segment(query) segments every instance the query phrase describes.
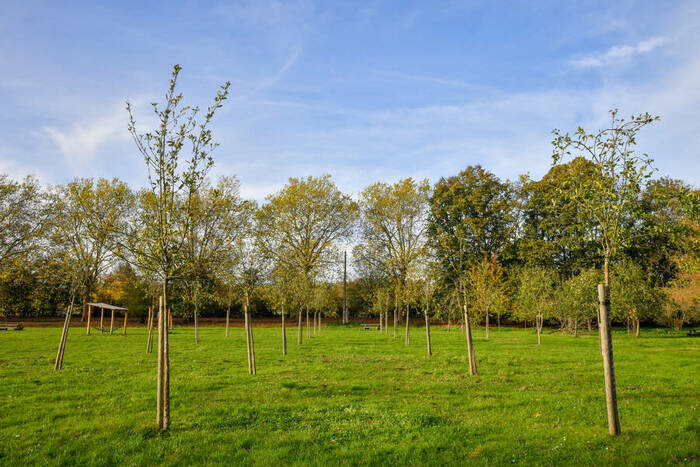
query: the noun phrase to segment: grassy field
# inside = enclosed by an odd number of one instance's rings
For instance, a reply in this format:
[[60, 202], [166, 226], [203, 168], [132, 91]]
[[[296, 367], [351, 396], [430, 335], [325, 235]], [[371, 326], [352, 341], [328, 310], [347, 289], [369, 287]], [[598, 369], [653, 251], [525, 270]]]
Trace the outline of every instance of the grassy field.
[[53, 372], [53, 362], [61, 328], [34, 328], [0, 333], [0, 465], [39, 464], [264, 464], [508, 464], [659, 464], [700, 462], [700, 350], [700, 340], [660, 330], [644, 330], [638, 342], [621, 332], [614, 335], [618, 396], [623, 434], [614, 440], [607, 433], [602, 367], [596, 335], [577, 337], [545, 333], [541, 347], [529, 330], [495, 329], [487, 341], [482, 328], [474, 330], [479, 377], [468, 377], [465, 339], [458, 331], [433, 328], [433, 358], [426, 357], [424, 329], [412, 328], [412, 346], [375, 331], [332, 325], [297, 347], [295, 328], [289, 328], [289, 355], [282, 357], [279, 328], [255, 328], [258, 376], [247, 375], [243, 328], [233, 328], [227, 340], [222, 328], [202, 328], [200, 345], [195, 345], [193, 328], [175, 328], [171, 335], [171, 431], [164, 435], [154, 431], [156, 354], [146, 354], [146, 328], [129, 328], [129, 336], [85, 335], [82, 329], [71, 328], [62, 372]]

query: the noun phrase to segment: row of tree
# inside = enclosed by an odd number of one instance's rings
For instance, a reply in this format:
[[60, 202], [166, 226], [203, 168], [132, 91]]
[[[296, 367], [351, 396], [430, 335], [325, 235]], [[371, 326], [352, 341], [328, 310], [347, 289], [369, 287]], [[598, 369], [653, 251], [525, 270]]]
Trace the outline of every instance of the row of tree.
[[[405, 343], [409, 346], [411, 310], [423, 312], [429, 356], [431, 317], [460, 321], [467, 337], [470, 374], [477, 373], [471, 326], [474, 319], [483, 320], [488, 338], [490, 320], [505, 315], [535, 325], [539, 340], [545, 322], [554, 319], [575, 333], [581, 323], [599, 322], [611, 433], [619, 434], [609, 322], [612, 296], [612, 318], [639, 326], [640, 319], [652, 319], [678, 326], [698, 318], [698, 191], [678, 180], [652, 179], [651, 159], [634, 151], [637, 132], [657, 119], [645, 113], [625, 120], [612, 110], [610, 125], [597, 132], [554, 133], [552, 169], [540, 180], [504, 181], [477, 165], [434, 184], [409, 178], [392, 183], [378, 182], [364, 189], [356, 199], [340, 191], [329, 176], [295, 178], [261, 205], [241, 198], [237, 179], [225, 176], [212, 183], [208, 176], [216, 146], [209, 126], [228, 95], [229, 83], [222, 85], [208, 109], [186, 106], [176, 88], [180, 67], [176, 65], [163, 104], [152, 104], [158, 125], [151, 131], [139, 132], [130, 104], [128, 129], [147, 167], [148, 185], [135, 191], [119, 180], [77, 179], [65, 185], [42, 187], [31, 177], [19, 182], [0, 175], [0, 310], [5, 315], [25, 316], [83, 301], [83, 315], [92, 297], [125, 305], [135, 313], [150, 306], [159, 313], [149, 314], [149, 327], [169, 310], [193, 320], [198, 343], [200, 311], [215, 304], [226, 310], [226, 334], [233, 303], [243, 310], [250, 373], [256, 373], [251, 304], [256, 300], [282, 317], [283, 353], [287, 353], [285, 314], [297, 313], [299, 345], [303, 343], [302, 317], [306, 315], [307, 336], [320, 330], [321, 315], [338, 313], [338, 274], [341, 251], [351, 248], [357, 278], [349, 289], [357, 311], [376, 314], [387, 330], [391, 313], [395, 338], [401, 316], [405, 324]], [[158, 320], [157, 423], [163, 430], [169, 427], [169, 371], [167, 322]], [[56, 365], [60, 369], [70, 317], [68, 313]]]

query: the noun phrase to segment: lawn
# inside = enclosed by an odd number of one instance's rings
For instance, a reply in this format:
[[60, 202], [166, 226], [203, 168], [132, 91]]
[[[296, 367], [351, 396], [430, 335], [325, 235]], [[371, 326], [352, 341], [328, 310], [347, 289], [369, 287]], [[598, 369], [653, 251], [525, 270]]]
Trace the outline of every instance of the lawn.
[[623, 332], [614, 333], [615, 364], [622, 435], [614, 439], [607, 434], [602, 364], [596, 335], [568, 336], [546, 332], [539, 347], [531, 330], [505, 328], [492, 331], [488, 341], [479, 327], [474, 332], [479, 377], [468, 377], [465, 340], [458, 330], [433, 327], [433, 358], [426, 357], [424, 328], [412, 328], [411, 346], [378, 331], [362, 331], [356, 326], [328, 325], [320, 336], [309, 338], [298, 348], [295, 328], [289, 328], [289, 354], [283, 358], [279, 327], [255, 328], [258, 376], [248, 376], [243, 328], [232, 328], [229, 339], [219, 327], [200, 328], [201, 343], [195, 345], [193, 328], [177, 327], [171, 332], [171, 431], [162, 435], [155, 430], [156, 353], [146, 354], [146, 328], [129, 328], [128, 336], [94, 334], [86, 336], [83, 329], [71, 327], [62, 372], [52, 370], [61, 328], [30, 328], [0, 333], [0, 465], [39, 464], [254, 464], [269, 465], [529, 463], [536, 464], [624, 464], [700, 463], [700, 386], [700, 339], [656, 329], [645, 329], [637, 342]]

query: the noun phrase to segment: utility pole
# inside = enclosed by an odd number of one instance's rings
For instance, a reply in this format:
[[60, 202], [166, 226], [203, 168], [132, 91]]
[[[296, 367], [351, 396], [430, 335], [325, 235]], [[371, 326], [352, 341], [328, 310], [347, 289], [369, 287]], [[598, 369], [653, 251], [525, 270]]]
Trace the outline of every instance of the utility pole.
[[347, 253], [345, 250], [344, 255], [344, 272], [343, 295], [343, 324], [347, 324], [349, 316], [348, 317], [347, 300]]

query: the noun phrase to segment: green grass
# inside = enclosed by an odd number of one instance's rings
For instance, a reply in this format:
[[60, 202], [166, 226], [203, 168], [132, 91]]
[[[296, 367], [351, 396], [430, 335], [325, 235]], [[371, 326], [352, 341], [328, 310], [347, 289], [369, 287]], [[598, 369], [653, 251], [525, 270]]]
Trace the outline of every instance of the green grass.
[[53, 361], [61, 330], [57, 328], [31, 328], [0, 333], [0, 465], [43, 464], [251, 464], [271, 465], [524, 463], [531, 464], [631, 464], [700, 463], [699, 340], [660, 330], [645, 330], [638, 342], [621, 332], [614, 335], [615, 363], [622, 435], [613, 439], [607, 433], [602, 365], [596, 335], [577, 337], [545, 333], [541, 347], [529, 330], [495, 329], [487, 341], [482, 328], [474, 330], [479, 377], [468, 377], [464, 337], [458, 331], [433, 328], [433, 358], [426, 357], [424, 329], [413, 327], [411, 347], [382, 333], [329, 325], [321, 335], [296, 346], [296, 328], [289, 328], [289, 355], [282, 357], [279, 328], [255, 328], [258, 376], [248, 376], [243, 329], [234, 327], [228, 340], [222, 328], [201, 328], [201, 343], [195, 346], [193, 328], [176, 328], [171, 335], [171, 432], [162, 435], [155, 430], [156, 354], [146, 354], [145, 328], [129, 328], [129, 336], [85, 335], [83, 329], [70, 329], [63, 371], [53, 372]]

